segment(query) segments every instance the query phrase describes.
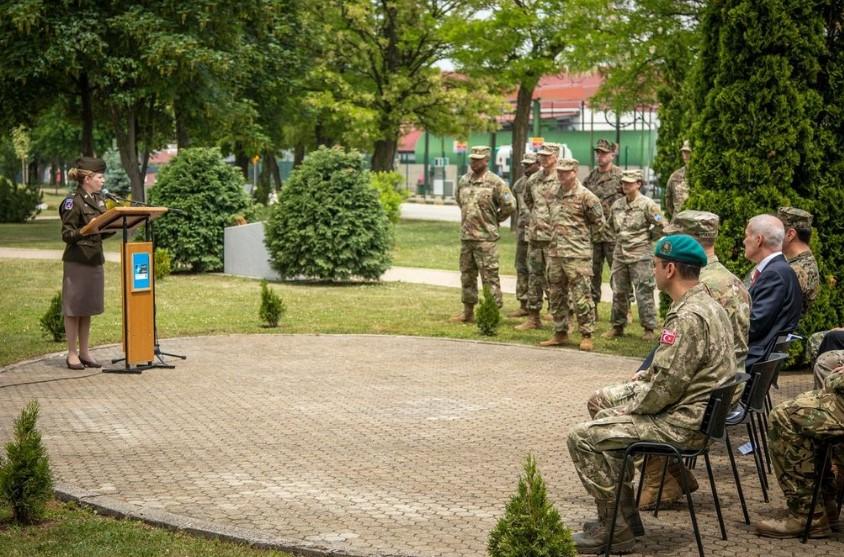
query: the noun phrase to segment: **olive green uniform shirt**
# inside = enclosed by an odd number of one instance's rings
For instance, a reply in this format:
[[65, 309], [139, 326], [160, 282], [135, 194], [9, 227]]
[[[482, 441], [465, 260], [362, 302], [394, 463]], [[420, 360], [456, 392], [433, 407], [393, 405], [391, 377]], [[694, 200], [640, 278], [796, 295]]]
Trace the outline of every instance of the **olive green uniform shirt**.
[[90, 194], [80, 187], [75, 192], [64, 199], [61, 204], [59, 211], [62, 222], [62, 239], [66, 244], [62, 259], [63, 261], [94, 265], [102, 265], [105, 260], [103, 253], [102, 240], [113, 235], [115, 233], [96, 234], [83, 236], [79, 230], [106, 211], [105, 203], [99, 193]]

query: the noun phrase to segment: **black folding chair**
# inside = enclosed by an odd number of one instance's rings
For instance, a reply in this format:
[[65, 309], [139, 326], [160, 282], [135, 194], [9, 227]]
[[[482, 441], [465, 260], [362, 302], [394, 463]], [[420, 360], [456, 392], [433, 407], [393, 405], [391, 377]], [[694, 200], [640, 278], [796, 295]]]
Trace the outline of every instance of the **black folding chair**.
[[[772, 349], [772, 350], [767, 359], [771, 359], [775, 354], [779, 353], [787, 355], [790, 347], [795, 341], [805, 339], [801, 336], [788, 332], [778, 336]], [[772, 402], [770, 392], [766, 397], [766, 414], [772, 410]], [[773, 387], [779, 389], [778, 382], [779, 371], [778, 371], [772, 383]]]
[[[729, 410], [733, 394], [737, 386], [750, 378], [747, 374], [739, 373], [734, 379], [712, 391], [704, 415], [699, 431], [707, 437], [703, 449], [682, 447], [667, 443], [643, 441], [633, 443], [626, 448], [620, 474], [616, 485], [615, 502], [611, 517], [605, 555], [609, 556], [619, 507], [619, 501], [628, 463], [637, 455], [652, 456], [663, 456], [682, 464], [684, 460], [702, 455], [705, 461], [709, 480], [715, 504], [722, 539], [726, 540], [727, 536], [709, 456], [709, 446], [712, 439], [719, 439], [725, 436], [726, 417]], [[687, 499], [688, 508], [699, 553], [703, 557], [704, 552], [693, 504], [688, 488], [687, 476], [683, 467], [684, 472], [681, 476], [682, 487]], [[662, 491], [661, 485], [657, 497], [657, 511]], [[643, 477], [640, 481], [639, 492], [641, 492]]]
[[[816, 448], [816, 470], [817, 478], [814, 488], [809, 513], [801, 540], [803, 544], [806, 543], [810, 532], [814, 513], [819, 495], [822, 488], [825, 475], [829, 466], [832, 450], [837, 446], [844, 446], [844, 436], [837, 436], [823, 441]], [[840, 514], [844, 497], [844, 484], [843, 482], [837, 495], [837, 513]]]

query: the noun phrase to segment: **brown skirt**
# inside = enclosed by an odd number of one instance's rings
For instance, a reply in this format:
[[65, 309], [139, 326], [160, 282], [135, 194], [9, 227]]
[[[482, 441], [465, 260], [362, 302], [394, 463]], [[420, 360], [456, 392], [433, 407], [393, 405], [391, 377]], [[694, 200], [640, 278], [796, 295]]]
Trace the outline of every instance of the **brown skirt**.
[[72, 262], [63, 262], [62, 304], [63, 315], [70, 317], [89, 316], [104, 313], [104, 270], [102, 265], [95, 266]]

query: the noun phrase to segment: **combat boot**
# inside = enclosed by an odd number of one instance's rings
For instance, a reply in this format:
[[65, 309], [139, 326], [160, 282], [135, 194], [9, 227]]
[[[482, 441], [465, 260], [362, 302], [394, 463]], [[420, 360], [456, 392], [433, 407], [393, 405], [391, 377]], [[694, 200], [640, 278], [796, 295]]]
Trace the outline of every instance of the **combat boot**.
[[[633, 491], [633, 485], [626, 483], [622, 486], [621, 497], [619, 507], [619, 512], [632, 531], [635, 537], [642, 537], [645, 533], [644, 527], [638, 510], [635, 503], [635, 499]], [[588, 521], [584, 523], [584, 531], [591, 531], [601, 526], [600, 517], [598, 520]], [[607, 509], [608, 513], [612, 513], [612, 507]]]
[[464, 303], [463, 306], [464, 307], [463, 312], [456, 314], [449, 319], [450, 322], [455, 323], [474, 323], [474, 304], [468, 304]]
[[526, 321], [521, 324], [514, 327], [515, 330], [525, 331], [528, 330], [541, 329], [543, 326], [540, 317], [539, 311], [529, 311]]
[[[644, 478], [645, 484], [640, 499], [639, 510], [651, 510], [655, 508], [660, 485], [660, 481], [665, 457], [649, 457], [647, 466], [644, 471]], [[673, 502], [683, 497], [682, 482], [680, 475], [684, 473], [684, 465], [674, 462], [667, 467], [660, 505]], [[699, 489], [698, 483], [691, 471], [685, 470], [687, 484], [691, 494]]]
[[[798, 538], [802, 536], [807, 518], [807, 514], [799, 514], [789, 511], [788, 515], [783, 519], [772, 519], [760, 521], [755, 524], [755, 528], [756, 534], [760, 536], [783, 539], [788, 538]], [[809, 538], [825, 538], [831, 535], [829, 524], [826, 515], [824, 511], [815, 512], [809, 534]]]
[[[603, 554], [608, 538], [608, 534], [611, 518], [609, 514], [614, 508], [614, 500], [597, 501], [599, 521], [594, 528], [575, 533], [573, 537], [578, 553], [585, 554]], [[622, 515], [617, 517], [613, 539], [613, 544], [610, 549], [610, 553], [623, 553], [631, 551], [635, 544], [635, 536]]]
[[642, 336], [642, 340], [649, 341], [651, 341], [656, 340], [656, 336], [654, 330], [650, 329], [645, 329], [645, 330]]
[[579, 351], [591, 352], [593, 349], [593, 344], [591, 336], [583, 335], [579, 345]]
[[530, 313], [526, 306], [526, 301], [520, 301], [520, 308], [509, 313], [508, 312], [508, 317], [515, 318], [528, 316]]
[[568, 333], [565, 331], [556, 331], [553, 337], [545, 341], [542, 341], [538, 343], [541, 346], [548, 347], [557, 346], [561, 346], [565, 345], [568, 341]]
[[624, 336], [624, 331], [622, 327], [613, 327], [601, 336], [608, 339], [617, 338]]

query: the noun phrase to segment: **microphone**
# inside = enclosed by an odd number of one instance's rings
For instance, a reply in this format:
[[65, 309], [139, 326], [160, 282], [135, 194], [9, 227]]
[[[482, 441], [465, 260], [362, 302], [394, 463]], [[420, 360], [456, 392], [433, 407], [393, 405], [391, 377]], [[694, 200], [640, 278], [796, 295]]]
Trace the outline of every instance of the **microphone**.
[[101, 194], [108, 199], [118, 203], [123, 202], [124, 200], [115, 195], [111, 193], [106, 189], [102, 189]]

